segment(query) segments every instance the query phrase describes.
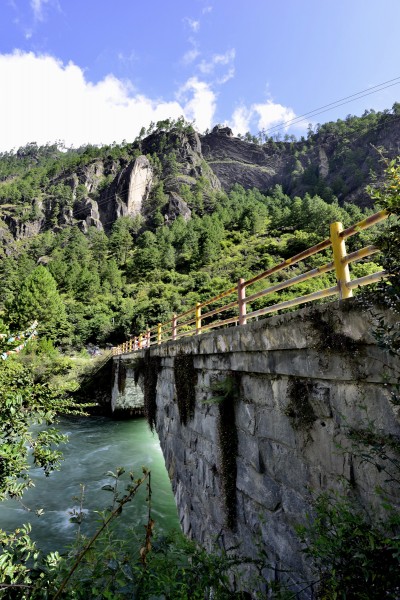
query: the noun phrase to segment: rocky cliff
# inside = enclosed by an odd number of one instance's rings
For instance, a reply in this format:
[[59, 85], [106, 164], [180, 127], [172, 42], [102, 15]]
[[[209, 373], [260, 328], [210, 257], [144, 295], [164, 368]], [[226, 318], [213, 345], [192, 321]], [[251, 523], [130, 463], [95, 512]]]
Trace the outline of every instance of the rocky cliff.
[[[319, 132], [299, 141], [278, 141], [270, 139], [261, 144], [234, 137], [230, 128], [217, 126], [207, 135], [198, 135], [191, 126], [160, 128], [144, 138], [122, 147], [110, 147], [68, 152], [68, 167], [51, 166], [33, 190], [23, 192], [26, 180], [35, 179], [40, 161], [37, 157], [24, 171], [9, 172], [1, 178], [0, 163], [0, 204], [1, 236], [4, 241], [9, 233], [16, 239], [33, 236], [49, 228], [56, 229], [76, 224], [85, 232], [91, 226], [109, 231], [116, 219], [123, 216], [140, 217], [144, 224], [158, 218], [170, 223], [179, 216], [190, 220], [193, 209], [204, 212], [214, 208], [218, 192], [228, 192], [236, 184], [266, 193], [279, 184], [290, 197], [318, 194], [327, 201], [351, 202], [364, 206], [371, 203], [364, 187], [371, 181], [371, 171], [375, 172], [379, 181], [384, 168], [378, 148], [383, 149], [388, 158], [400, 154], [400, 117], [395, 113], [378, 113], [370, 124], [371, 116], [322, 126]], [[26, 162], [26, 155], [22, 152], [12, 157], [17, 168], [20, 155]], [[18, 202], [14, 202], [15, 188], [19, 195]], [[59, 163], [65, 158], [57, 155]]]

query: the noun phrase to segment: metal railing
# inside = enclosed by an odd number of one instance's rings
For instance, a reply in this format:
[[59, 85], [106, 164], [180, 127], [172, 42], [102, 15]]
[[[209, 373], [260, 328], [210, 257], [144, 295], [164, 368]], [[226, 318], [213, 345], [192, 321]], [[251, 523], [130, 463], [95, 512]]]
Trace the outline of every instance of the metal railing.
[[[350, 237], [386, 219], [390, 213], [384, 209], [344, 230], [341, 222], [332, 223], [330, 227], [330, 237], [308, 249], [247, 280], [239, 279], [237, 285], [204, 302], [197, 302], [195, 306], [178, 315], [174, 314], [171, 319], [150, 329], [114, 348], [113, 355], [129, 353], [171, 340], [176, 340], [184, 336], [197, 335], [212, 329], [234, 324], [245, 325], [249, 319], [256, 318], [281, 310], [335, 295], [340, 299], [347, 299], [353, 295], [353, 289], [379, 281], [387, 274], [382, 270], [369, 275], [351, 280], [349, 265], [380, 251], [372, 245], [360, 249], [347, 255], [345, 240]], [[248, 312], [248, 308], [251, 303], [260, 298], [329, 272], [335, 271], [337, 285]], [[284, 281], [275, 284], [247, 296], [245, 291], [252, 285], [276, 273], [328, 248], [332, 248], [333, 260], [322, 266], [313, 269]], [[222, 319], [212, 320], [206, 324], [213, 317], [227, 311], [233, 311], [237, 314]], [[203, 312], [207, 308], [225, 298], [234, 297], [228, 303]]]

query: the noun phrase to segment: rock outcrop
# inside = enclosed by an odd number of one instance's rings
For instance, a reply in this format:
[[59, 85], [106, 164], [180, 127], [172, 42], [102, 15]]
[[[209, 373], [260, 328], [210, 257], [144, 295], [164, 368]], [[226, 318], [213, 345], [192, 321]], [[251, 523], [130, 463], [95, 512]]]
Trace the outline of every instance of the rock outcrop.
[[[191, 218], [192, 210], [196, 207], [190, 205], [190, 194], [195, 197], [200, 191], [204, 208], [215, 205], [215, 190], [229, 192], [235, 184], [269, 193], [278, 183], [289, 196], [319, 195], [331, 203], [336, 196], [339, 201], [371, 206], [372, 202], [365, 191], [372, 169], [377, 175], [378, 182], [385, 168], [376, 149], [381, 146], [389, 159], [400, 154], [400, 121], [393, 114], [379, 116], [378, 127], [366, 127], [360, 118], [355, 125], [360, 131], [359, 135], [342, 135], [339, 127], [333, 127], [331, 133], [316, 134], [309, 140], [282, 142], [253, 143], [234, 136], [230, 127], [215, 126], [207, 135], [199, 135], [191, 127], [179, 125], [166, 130], [160, 129], [124, 148], [114, 147], [107, 155], [90, 157], [90, 150], [76, 169], [68, 167], [49, 176], [44, 188], [39, 191], [36, 198], [14, 205], [5, 198], [1, 207], [1, 217], [15, 239], [33, 236], [49, 228], [56, 229], [77, 225], [85, 232], [91, 226], [109, 231], [118, 217], [142, 215], [144, 222], [151, 220], [156, 212], [160, 210], [167, 223], [181, 216], [186, 220]], [[9, 183], [16, 179], [9, 175], [1, 183]]]

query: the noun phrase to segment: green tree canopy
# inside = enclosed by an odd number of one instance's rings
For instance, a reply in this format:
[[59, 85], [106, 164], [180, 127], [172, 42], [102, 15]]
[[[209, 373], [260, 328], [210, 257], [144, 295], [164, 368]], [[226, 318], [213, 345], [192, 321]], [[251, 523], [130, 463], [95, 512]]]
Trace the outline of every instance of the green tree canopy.
[[39, 321], [39, 329], [45, 336], [54, 341], [59, 341], [64, 338], [68, 333], [67, 320], [63, 301], [57, 289], [56, 281], [48, 270], [42, 266], [38, 266], [32, 272], [23, 282], [19, 292], [14, 299], [9, 307], [8, 314], [8, 320], [13, 327], [20, 328], [24, 328], [36, 319]]

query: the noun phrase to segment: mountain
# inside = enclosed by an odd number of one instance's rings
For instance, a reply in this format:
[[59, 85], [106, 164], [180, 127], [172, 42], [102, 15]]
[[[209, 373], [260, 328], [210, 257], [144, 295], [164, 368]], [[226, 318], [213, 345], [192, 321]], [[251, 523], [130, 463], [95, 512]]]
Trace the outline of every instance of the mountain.
[[278, 184], [290, 198], [317, 195], [328, 202], [350, 202], [360, 206], [372, 206], [365, 189], [374, 171], [378, 182], [384, 173], [379, 148], [389, 158], [400, 154], [400, 105], [394, 105], [392, 111], [368, 112], [361, 118], [350, 116], [345, 120], [320, 125], [315, 133], [309, 131], [308, 138], [279, 140], [265, 137], [234, 137], [230, 128], [218, 126], [205, 135], [200, 135], [182, 120], [161, 122], [130, 144], [106, 146], [99, 148], [89, 146], [75, 150], [62, 151], [56, 145], [40, 147], [32, 143], [14, 153], [3, 153], [0, 157], [0, 239], [7, 243], [11, 237], [18, 239], [32, 236], [49, 229], [58, 230], [76, 223], [84, 232], [91, 226], [108, 231], [119, 217], [128, 216], [141, 219], [151, 225], [155, 219], [169, 223], [179, 215], [188, 220], [194, 211], [198, 214], [210, 213], [218, 200], [218, 192], [228, 192], [237, 184], [246, 189], [256, 188], [267, 195]]
[[[46, 338], [65, 349], [77, 349], [89, 343], [102, 344], [119, 342], [158, 324], [230, 288], [240, 277], [247, 279], [327, 238], [331, 222], [340, 221], [347, 227], [371, 214], [372, 203], [364, 188], [372, 180], [371, 169], [375, 171], [377, 185], [383, 180], [382, 154], [391, 157], [399, 154], [399, 131], [400, 111], [397, 105], [392, 110], [325, 124], [301, 140], [250, 136], [234, 137], [228, 127], [217, 126], [202, 136], [181, 119], [174, 122], [167, 120], [148, 127], [134, 142], [97, 147], [90, 145], [77, 149], [31, 143], [15, 152], [2, 153], [0, 162], [0, 330], [23, 331], [35, 320], [39, 320], [39, 343]], [[328, 273], [255, 300], [251, 305], [255, 309], [335, 285], [335, 275]], [[271, 285], [330, 261], [329, 254], [312, 257], [268, 278]], [[374, 243], [376, 233], [367, 229], [348, 241], [349, 252]], [[378, 270], [379, 264], [362, 261], [351, 266], [353, 277], [362, 277]], [[263, 287], [263, 281], [254, 284], [254, 293]], [[51, 301], [57, 310], [49, 311]]]

